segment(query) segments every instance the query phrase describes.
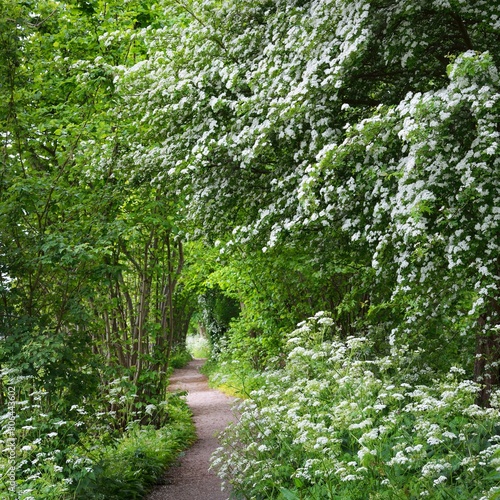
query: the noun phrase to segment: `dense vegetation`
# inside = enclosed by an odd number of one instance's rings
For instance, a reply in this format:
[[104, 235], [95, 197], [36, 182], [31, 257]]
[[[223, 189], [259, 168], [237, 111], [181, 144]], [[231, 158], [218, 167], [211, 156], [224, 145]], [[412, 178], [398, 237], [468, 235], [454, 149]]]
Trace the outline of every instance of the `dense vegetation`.
[[[114, 438], [128, 429], [119, 447], [145, 432], [158, 433], [174, 428], [177, 405], [165, 397], [174, 354], [183, 352], [190, 323], [208, 334], [212, 345], [211, 369], [246, 396], [241, 421], [227, 432], [213, 464], [242, 498], [495, 498], [499, 497], [500, 269], [500, 171], [499, 167], [500, 55], [500, 3], [495, 0], [251, 0], [11, 1], [0, 2], [0, 116], [2, 145], [0, 183], [0, 304], [3, 428], [8, 435], [14, 393], [17, 437], [16, 486], [21, 497], [77, 494], [77, 474], [92, 476], [95, 489]], [[37, 452], [55, 456], [52, 470], [39, 469]], [[2, 487], [11, 486], [7, 446]], [[32, 423], [23, 411], [35, 405], [41, 413]], [[90, 453], [102, 432], [111, 439]], [[75, 470], [75, 456], [89, 462]]]
[[[48, 1], [22, 2], [0, 1], [0, 108], [1, 144], [0, 203], [0, 344], [2, 428], [6, 437], [3, 448], [1, 497], [24, 498], [116, 498], [141, 498], [145, 488], [193, 437], [193, 428], [183, 402], [166, 398], [167, 375], [181, 350], [196, 298], [184, 292], [178, 276], [186, 263], [182, 241], [175, 238], [176, 227], [172, 216], [177, 199], [167, 194], [168, 189], [131, 181], [127, 173], [118, 169], [116, 161], [105, 173], [92, 161], [91, 150], [112, 143], [116, 160], [121, 154], [115, 116], [124, 101], [114, 90], [112, 67], [132, 65], [147, 57], [146, 47], [134, 34], [157, 20], [151, 4], [112, 2], [69, 2]], [[131, 117], [123, 126], [133, 127], [137, 118]], [[110, 459], [116, 446], [117, 463]]]

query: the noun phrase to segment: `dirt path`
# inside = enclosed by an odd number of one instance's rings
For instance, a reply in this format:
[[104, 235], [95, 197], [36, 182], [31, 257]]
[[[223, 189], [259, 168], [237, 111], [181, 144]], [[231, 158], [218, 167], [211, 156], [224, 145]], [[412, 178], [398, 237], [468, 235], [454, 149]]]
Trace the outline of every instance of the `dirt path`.
[[193, 360], [185, 368], [175, 370], [171, 379], [170, 389], [188, 391], [187, 401], [193, 413], [198, 436], [198, 440], [186, 453], [180, 460], [178, 464], [168, 470], [164, 479], [165, 484], [156, 487], [146, 500], [227, 500], [229, 496], [229, 491], [221, 492], [221, 481], [214, 473], [208, 470], [210, 457], [213, 451], [219, 446], [216, 435], [226, 427], [233, 418], [230, 408], [234, 400], [220, 392], [209, 388], [206, 377], [198, 372], [205, 360]]

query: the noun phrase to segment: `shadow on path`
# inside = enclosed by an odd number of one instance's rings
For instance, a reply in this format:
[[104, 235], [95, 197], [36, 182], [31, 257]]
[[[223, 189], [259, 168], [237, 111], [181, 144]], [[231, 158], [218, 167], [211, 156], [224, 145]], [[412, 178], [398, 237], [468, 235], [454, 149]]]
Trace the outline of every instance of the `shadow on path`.
[[208, 470], [210, 456], [219, 445], [216, 435], [226, 427], [234, 418], [230, 409], [234, 400], [219, 391], [209, 388], [206, 377], [199, 373], [199, 369], [203, 364], [205, 360], [195, 359], [184, 368], [175, 370], [170, 380], [170, 390], [188, 391], [187, 402], [192, 411], [197, 431], [198, 439], [193, 446], [186, 451], [177, 464], [171, 467], [166, 473], [163, 485], [156, 486], [146, 500], [227, 500], [229, 496], [229, 491], [221, 492], [221, 481], [214, 473]]

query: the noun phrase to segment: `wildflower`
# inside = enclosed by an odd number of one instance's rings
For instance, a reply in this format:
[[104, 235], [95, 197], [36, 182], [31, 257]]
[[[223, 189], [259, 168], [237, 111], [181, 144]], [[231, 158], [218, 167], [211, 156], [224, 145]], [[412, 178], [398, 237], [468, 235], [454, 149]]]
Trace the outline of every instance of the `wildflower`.
[[362, 478], [353, 474], [349, 474], [342, 477], [341, 478], [342, 481], [346, 482], [351, 481], [355, 481], [360, 479]]
[[438, 478], [433, 481], [434, 486], [435, 485], [438, 485], [443, 483], [447, 481], [447, 477], [445, 476], [439, 476]]
[[431, 445], [435, 445], [439, 444], [443, 442], [442, 440], [434, 436], [432, 436], [427, 439], [427, 443]]
[[387, 462], [387, 465], [391, 466], [395, 464], [404, 464], [408, 462], [410, 458], [406, 457], [402, 451], [400, 451], [396, 453], [396, 454], [392, 459]]
[[428, 477], [437, 473], [439, 473], [443, 471], [451, 469], [451, 465], [449, 463], [439, 462], [429, 462], [423, 466], [421, 471], [423, 477]]
[[318, 323], [326, 326], [330, 326], [334, 324], [333, 318], [323, 317], [318, 320]]
[[145, 409], [145, 413], [149, 415], [152, 415], [154, 410], [156, 410], [156, 405], [152, 404], [148, 404]]

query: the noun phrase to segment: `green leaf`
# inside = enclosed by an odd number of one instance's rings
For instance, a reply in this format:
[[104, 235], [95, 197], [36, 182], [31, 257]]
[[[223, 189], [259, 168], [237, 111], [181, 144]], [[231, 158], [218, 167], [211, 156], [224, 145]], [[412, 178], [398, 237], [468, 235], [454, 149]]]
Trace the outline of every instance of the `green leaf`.
[[286, 500], [300, 500], [300, 497], [295, 493], [287, 489], [282, 487], [280, 490], [281, 493]]

